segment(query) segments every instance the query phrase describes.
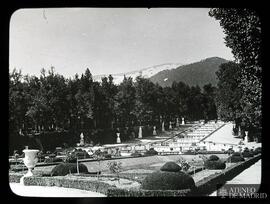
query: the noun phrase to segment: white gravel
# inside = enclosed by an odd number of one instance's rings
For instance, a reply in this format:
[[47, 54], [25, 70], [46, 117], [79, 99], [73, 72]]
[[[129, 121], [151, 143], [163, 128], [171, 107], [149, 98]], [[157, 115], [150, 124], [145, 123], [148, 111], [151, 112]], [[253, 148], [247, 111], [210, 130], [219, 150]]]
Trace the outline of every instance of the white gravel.
[[19, 183], [10, 183], [10, 187], [13, 193], [14, 193], [19, 196], [28, 197], [106, 197], [106, 195], [100, 193], [89, 191], [76, 189], [59, 187], [52, 186], [54, 187], [40, 186], [25, 186]]

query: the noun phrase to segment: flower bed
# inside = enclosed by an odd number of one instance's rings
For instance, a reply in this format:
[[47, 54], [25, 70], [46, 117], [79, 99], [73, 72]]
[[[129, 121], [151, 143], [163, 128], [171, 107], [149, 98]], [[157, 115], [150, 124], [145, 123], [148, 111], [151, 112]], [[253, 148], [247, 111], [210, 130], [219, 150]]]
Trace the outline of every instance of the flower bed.
[[24, 180], [24, 184], [28, 186], [55, 186], [68, 188], [72, 188], [97, 192], [101, 193], [106, 195], [107, 193], [108, 188], [120, 188], [118, 189], [124, 188], [122, 189], [136, 188], [140, 185], [138, 182], [132, 181], [125, 179], [120, 179], [120, 182], [111, 178], [107, 177], [99, 177], [99, 179], [96, 177], [88, 176], [90, 177], [73, 176], [67, 175], [69, 176], [44, 177], [35, 176], [33, 177], [25, 177]]

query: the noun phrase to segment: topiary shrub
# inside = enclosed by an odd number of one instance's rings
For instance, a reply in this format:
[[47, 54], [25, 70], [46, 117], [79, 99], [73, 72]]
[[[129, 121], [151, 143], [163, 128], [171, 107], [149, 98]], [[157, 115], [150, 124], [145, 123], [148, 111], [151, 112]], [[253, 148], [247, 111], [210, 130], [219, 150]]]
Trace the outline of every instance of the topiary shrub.
[[245, 159], [241, 156], [233, 155], [227, 159], [227, 162], [235, 163], [245, 161]]
[[[77, 173], [77, 164], [71, 163], [62, 163], [60, 164], [59, 164], [52, 169], [50, 174], [52, 175], [50, 176], [64, 176], [70, 173]], [[88, 173], [88, 171], [87, 167], [83, 164], [79, 164], [78, 167], [79, 165], [79, 173]]]
[[257, 147], [254, 151], [254, 155], [260, 154], [262, 151], [261, 147]]
[[168, 162], [164, 164], [160, 169], [162, 171], [174, 172], [178, 172], [182, 169], [179, 165], [174, 162]]
[[224, 169], [226, 168], [226, 166], [225, 162], [223, 162], [220, 160], [216, 160], [212, 161], [210, 160], [206, 160], [204, 163], [204, 167], [207, 169], [213, 170]]
[[235, 152], [231, 155], [234, 156], [241, 156], [241, 153], [239, 152]]
[[189, 175], [181, 171], [181, 167], [174, 162], [167, 162], [161, 167], [159, 171], [154, 172], [146, 176], [144, 180], [142, 182], [141, 188], [147, 190], [175, 190], [190, 189], [194, 189], [195, 187], [195, 183], [192, 177]]
[[75, 154], [71, 154], [67, 156], [66, 156], [64, 160], [65, 163], [77, 163], [77, 156], [76, 158]]
[[220, 158], [219, 157], [215, 155], [211, 155], [208, 160], [211, 161], [218, 161]]
[[246, 150], [242, 152], [242, 156], [245, 158], [249, 158], [254, 156], [252, 152], [248, 150]]
[[141, 188], [147, 190], [176, 190], [189, 189], [193, 189], [195, 188], [195, 184], [193, 178], [189, 175], [181, 171], [177, 172], [157, 171], [146, 176], [146, 177], [142, 182]]

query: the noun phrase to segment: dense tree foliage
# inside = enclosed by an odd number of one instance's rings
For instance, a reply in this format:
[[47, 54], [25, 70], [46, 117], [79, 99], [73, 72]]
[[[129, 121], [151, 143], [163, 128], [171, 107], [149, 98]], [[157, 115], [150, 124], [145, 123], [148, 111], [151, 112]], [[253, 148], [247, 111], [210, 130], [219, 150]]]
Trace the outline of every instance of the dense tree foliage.
[[190, 87], [182, 82], [175, 83], [170, 87], [163, 88], [147, 79], [140, 77], [135, 79], [124, 77], [123, 81], [119, 85], [115, 85], [112, 76], [102, 78], [101, 82], [93, 81], [90, 70], [86, 69], [85, 73], [80, 78], [77, 74], [72, 78], [66, 79], [62, 75], [56, 74], [53, 68], [47, 72], [43, 68], [39, 77], [35, 76], [22, 76], [21, 72], [14, 69], [9, 75], [10, 80], [9, 99], [9, 121], [13, 144], [19, 136], [35, 136], [45, 137], [44, 133], [61, 133], [65, 132], [78, 140], [80, 133], [84, 133], [86, 141], [94, 140], [96, 142], [112, 141], [108, 137], [114, 138], [115, 134], [116, 128], [123, 128], [127, 131], [122, 139], [128, 139], [129, 129], [139, 125], [145, 126], [150, 125], [156, 125], [158, 129], [164, 120], [168, 125], [169, 121], [175, 122], [176, 118], [184, 117], [188, 120], [211, 119], [216, 119], [216, 109], [214, 101], [215, 95], [215, 89], [210, 85], [206, 85], [202, 91], [199, 87]]
[[240, 82], [241, 68], [238, 64], [231, 62], [227, 63], [220, 66], [220, 70], [216, 73], [219, 79], [217, 93], [216, 101], [218, 110], [217, 109], [217, 113], [221, 119], [228, 121], [235, 121], [238, 123], [242, 122], [241, 121], [241, 112], [243, 111], [241, 107], [239, 102], [242, 96], [242, 90], [240, 86]]
[[[261, 108], [262, 98], [262, 75], [261, 52], [261, 46], [262, 42], [261, 33], [261, 22], [258, 14], [256, 11], [249, 9], [215, 8], [210, 10], [209, 15], [220, 21], [221, 26], [224, 30], [226, 36], [225, 39], [226, 45], [231, 48], [234, 55], [237, 61], [240, 65], [240, 71], [239, 78], [240, 82], [239, 86], [242, 92], [242, 95], [239, 101], [241, 108], [233, 107], [241, 111], [238, 113], [241, 114], [241, 122], [246, 129], [253, 128], [261, 129], [262, 109]], [[235, 74], [233, 71], [231, 77]]]

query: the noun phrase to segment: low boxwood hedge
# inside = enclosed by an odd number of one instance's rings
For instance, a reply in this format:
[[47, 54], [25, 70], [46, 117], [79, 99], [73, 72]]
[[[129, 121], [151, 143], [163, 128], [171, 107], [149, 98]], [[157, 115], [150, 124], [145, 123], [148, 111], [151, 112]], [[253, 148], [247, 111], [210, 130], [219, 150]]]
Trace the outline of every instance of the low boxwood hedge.
[[11, 173], [10, 171], [9, 176], [9, 182], [12, 183], [19, 183], [20, 182], [20, 178], [23, 177], [23, 174], [19, 173]]
[[107, 193], [108, 188], [112, 188], [114, 187], [106, 183], [99, 181], [94, 181], [86, 180], [78, 178], [74, 179], [75, 178], [61, 177], [38, 177], [34, 176], [36, 177], [25, 177], [24, 180], [24, 185], [29, 186], [55, 186], [69, 188], [73, 188], [77, 189], [86, 190], [97, 192], [104, 194], [108, 194]]
[[207, 169], [213, 170], [218, 169], [216, 170], [221, 169], [225, 169], [226, 167], [226, 166], [225, 162], [223, 162], [220, 160], [215, 161], [207, 160], [204, 162], [204, 167]]
[[186, 196], [190, 195], [191, 191], [190, 189], [176, 190], [152, 190], [134, 189], [129, 189], [131, 190], [114, 188], [109, 188], [107, 192], [107, 196], [110, 197], [177, 197]]
[[[64, 176], [70, 173], [77, 173], [77, 164], [75, 163], [61, 163], [54, 167], [51, 171], [51, 176]], [[87, 167], [83, 164], [79, 163], [81, 164], [78, 164], [79, 172], [82, 173], [88, 173], [88, 171]]]
[[241, 156], [235, 156], [234, 155], [230, 156], [227, 160], [227, 162], [232, 163], [242, 162], [246, 160]]

